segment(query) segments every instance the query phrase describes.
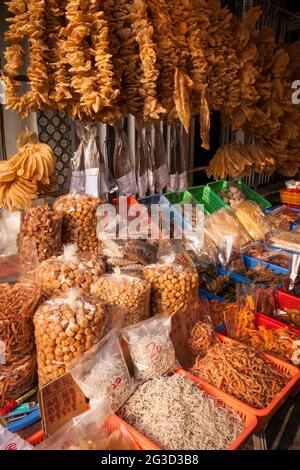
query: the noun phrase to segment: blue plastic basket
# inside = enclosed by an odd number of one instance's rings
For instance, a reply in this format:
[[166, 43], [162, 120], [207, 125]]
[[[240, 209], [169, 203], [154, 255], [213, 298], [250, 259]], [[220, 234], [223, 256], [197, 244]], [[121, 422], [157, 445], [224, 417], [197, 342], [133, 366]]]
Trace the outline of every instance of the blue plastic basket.
[[245, 265], [247, 268], [251, 268], [255, 269], [260, 264], [265, 267], [271, 270], [275, 273], [284, 275], [289, 274], [289, 270], [273, 264], [271, 263], [266, 262], [258, 260], [254, 258], [244, 255], [243, 257]]
[[[159, 205], [162, 209], [162, 213], [164, 213], [170, 220], [175, 225], [183, 230], [188, 230], [191, 228], [179, 212], [174, 208], [166, 197], [162, 195], [153, 195], [138, 199], [138, 202], [143, 205], [148, 206], [155, 205]], [[151, 212], [149, 215], [151, 216]]]
[[[282, 251], [292, 255], [297, 254], [295, 255], [300, 255], [300, 250], [299, 252], [295, 251], [293, 251], [285, 249], [271, 245], [267, 245], [268, 248], [275, 251]], [[262, 242], [261, 244], [263, 244]]]
[[[238, 283], [245, 283], [249, 285], [253, 284], [259, 286], [263, 287], [261, 288], [266, 288], [266, 286], [262, 283], [253, 283], [253, 281], [249, 278], [248, 277], [236, 274], [222, 268], [219, 268], [218, 273], [219, 271], [219, 275], [224, 276], [225, 276], [229, 273], [230, 273], [230, 277], [233, 282]], [[275, 269], [274, 268], [274, 272], [276, 272], [276, 274], [288, 274], [289, 271], [282, 268], [276, 267], [278, 266], [273, 265]], [[283, 287], [283, 283], [282, 283], [276, 287], [274, 287], [275, 290], [279, 290]], [[255, 261], [257, 261], [256, 267], [257, 266], [259, 262], [258, 260], [254, 260]], [[278, 272], [279, 269], [282, 272]]]

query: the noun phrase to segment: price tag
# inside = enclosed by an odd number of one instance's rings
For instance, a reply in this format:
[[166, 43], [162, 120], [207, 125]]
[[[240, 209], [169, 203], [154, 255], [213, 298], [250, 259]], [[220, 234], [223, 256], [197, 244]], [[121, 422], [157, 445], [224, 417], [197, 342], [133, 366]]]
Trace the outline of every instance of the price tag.
[[49, 436], [55, 433], [56, 431], [73, 418], [81, 414], [87, 410], [86, 400], [84, 395], [70, 373], [65, 375], [50, 383], [41, 389], [39, 400], [43, 422], [44, 435]]

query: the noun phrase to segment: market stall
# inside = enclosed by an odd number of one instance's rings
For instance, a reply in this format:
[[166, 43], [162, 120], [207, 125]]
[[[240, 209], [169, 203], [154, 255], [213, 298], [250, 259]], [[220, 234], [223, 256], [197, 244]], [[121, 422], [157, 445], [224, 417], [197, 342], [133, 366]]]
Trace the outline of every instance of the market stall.
[[[76, 123], [75, 147], [70, 164], [69, 187], [58, 192], [56, 151], [28, 130], [20, 134], [16, 154], [0, 164], [0, 449], [9, 449], [11, 445], [28, 450], [237, 450], [260, 438], [260, 447], [265, 447], [264, 433], [272, 418], [289, 397], [297, 400], [300, 384], [300, 208], [298, 181], [288, 182], [281, 194], [282, 206], [276, 207], [243, 180], [253, 173], [296, 175], [300, 164], [300, 110], [289, 101], [292, 81], [297, 76], [299, 43], [279, 48], [270, 29], [255, 29], [261, 13], [257, 6], [240, 20], [218, 1], [67, 1], [65, 5], [53, 0], [33, 2], [8, 1], [9, 13], [3, 80], [7, 107], [25, 118], [30, 112], [66, 112]], [[232, 143], [220, 148], [205, 171], [215, 181], [189, 188], [188, 163], [182, 144], [194, 116], [199, 114], [202, 147], [208, 150], [211, 138], [210, 118], [212, 111], [219, 111], [223, 120], [252, 137], [255, 144]], [[98, 122], [111, 125], [114, 135], [113, 152], [104, 154], [99, 144]], [[134, 153], [123, 122], [131, 114], [136, 122]], [[25, 67], [28, 90], [22, 88], [19, 75]], [[168, 146], [163, 128], [168, 125]]]

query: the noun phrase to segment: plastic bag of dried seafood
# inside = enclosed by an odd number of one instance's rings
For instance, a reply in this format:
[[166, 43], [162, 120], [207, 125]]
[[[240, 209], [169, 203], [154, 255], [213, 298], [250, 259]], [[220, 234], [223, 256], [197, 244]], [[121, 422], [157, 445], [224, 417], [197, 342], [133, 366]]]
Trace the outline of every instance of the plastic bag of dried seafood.
[[297, 297], [300, 297], [300, 254], [298, 255], [294, 254], [296, 255], [293, 255], [291, 271], [288, 281], [286, 283], [285, 289], [288, 293], [293, 295]]
[[124, 326], [128, 326], [133, 325], [149, 318], [150, 314], [150, 306], [151, 284], [138, 275], [123, 274], [119, 269], [115, 269], [114, 273], [101, 276], [91, 287], [91, 293], [108, 305], [118, 306], [124, 309], [126, 313]]
[[40, 451], [43, 450], [137, 450], [138, 448], [125, 426], [114, 414], [109, 404], [105, 401], [94, 406], [88, 411], [74, 418], [63, 426], [59, 430], [36, 447], [34, 449]]
[[190, 308], [197, 304], [198, 296], [199, 277], [196, 268], [191, 259], [180, 243], [169, 241], [160, 241], [158, 256], [159, 261], [155, 264], [147, 266], [143, 269], [145, 279], [151, 283], [152, 290], [151, 293], [151, 311], [152, 315], [161, 314], [171, 314], [180, 309], [186, 310], [187, 315]]
[[219, 247], [219, 251], [218, 258], [219, 262], [224, 269], [232, 271], [239, 274], [243, 274], [246, 270], [244, 262], [241, 251], [241, 247], [239, 247], [237, 239], [238, 235], [226, 235], [224, 238], [222, 243]]
[[40, 291], [35, 282], [35, 263], [31, 266], [20, 257], [12, 257], [6, 258], [0, 257], [0, 270], [3, 283], [0, 284], [0, 347], [1, 351], [0, 358], [0, 403], [4, 403], [16, 398], [32, 386], [34, 385], [36, 373], [36, 362], [34, 336], [33, 317], [36, 308], [40, 298]]
[[234, 212], [235, 216], [241, 225], [249, 234], [253, 240], [258, 241], [264, 241], [267, 236], [275, 235], [278, 229], [277, 230], [271, 221], [263, 212], [257, 204], [251, 201], [246, 201], [239, 206]]
[[148, 380], [170, 372], [174, 369], [176, 361], [174, 347], [170, 337], [172, 317], [164, 317], [155, 317], [135, 326], [122, 330], [122, 335], [129, 346], [129, 350], [132, 362], [134, 366], [134, 375], [137, 380]]
[[116, 411], [121, 407], [130, 396], [136, 385], [136, 381], [130, 374], [120, 340], [118, 330], [113, 330], [91, 349], [72, 361], [69, 365], [68, 369], [71, 373], [74, 379], [85, 395], [89, 399], [91, 403], [108, 400], [113, 410]]
[[89, 291], [91, 286], [105, 271], [105, 264], [102, 258], [90, 253], [77, 253], [77, 245], [64, 245], [64, 255], [56, 257], [52, 257], [40, 264], [37, 269], [37, 280], [41, 288], [42, 294], [46, 298], [63, 293], [74, 287]]
[[41, 387], [65, 374], [67, 366], [73, 359], [87, 350], [91, 349], [103, 337], [107, 330], [108, 321], [108, 311], [102, 301], [79, 289], [74, 288], [56, 297], [54, 297], [43, 303], [37, 310], [34, 317], [35, 336], [37, 352], [39, 383]]
[[138, 193], [140, 198], [145, 197], [147, 193], [149, 185], [148, 178], [148, 164], [149, 158], [147, 146], [145, 140], [144, 132], [138, 124], [136, 124], [137, 132], [137, 140], [136, 155], [137, 169], [137, 173]]
[[138, 190], [136, 181], [136, 177], [134, 167], [134, 163], [132, 155], [130, 149], [128, 139], [125, 133], [122, 128], [122, 123], [120, 120], [115, 126], [115, 131], [116, 139], [113, 159], [114, 165], [114, 173], [118, 186], [119, 190], [119, 194], [125, 196], [131, 196], [137, 194]]
[[234, 237], [234, 248], [238, 249], [242, 246], [251, 241], [251, 237], [237, 222], [234, 218], [234, 213], [230, 210], [222, 208], [211, 215], [205, 219], [205, 232], [213, 241], [217, 247], [222, 246], [223, 241], [224, 237], [229, 236]]

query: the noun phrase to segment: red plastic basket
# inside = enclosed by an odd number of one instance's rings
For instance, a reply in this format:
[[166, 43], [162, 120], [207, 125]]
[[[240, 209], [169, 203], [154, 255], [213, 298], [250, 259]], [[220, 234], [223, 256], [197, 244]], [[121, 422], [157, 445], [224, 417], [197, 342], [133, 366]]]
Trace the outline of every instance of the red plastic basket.
[[300, 298], [286, 293], [281, 289], [282, 290], [277, 291], [278, 306], [280, 310], [285, 311], [286, 308], [293, 309], [300, 309]]
[[[300, 378], [300, 372], [298, 368], [290, 364], [280, 360], [268, 354], [264, 353], [263, 352], [262, 357], [273, 364], [280, 372], [290, 375], [291, 378], [287, 384], [265, 409], [259, 409], [252, 407], [233, 397], [225, 392], [221, 392], [241, 404], [250, 414], [254, 414], [257, 418], [257, 425], [255, 430], [256, 432], [266, 425], [274, 414], [281, 406], [293, 391]], [[240, 345], [239, 342], [225, 336], [217, 334], [217, 339], [223, 343]], [[219, 391], [219, 389], [205, 381], [201, 379], [196, 378], [200, 384], [207, 384], [211, 390]]]
[[[118, 429], [123, 425], [127, 431], [131, 436], [140, 450], [156, 450], [160, 449], [156, 446], [145, 437], [117, 416], [112, 416], [106, 421], [104, 425], [106, 429], [112, 432], [117, 429]], [[42, 430], [27, 439], [27, 442], [33, 446], [36, 446], [41, 443], [44, 439], [44, 434]]]

